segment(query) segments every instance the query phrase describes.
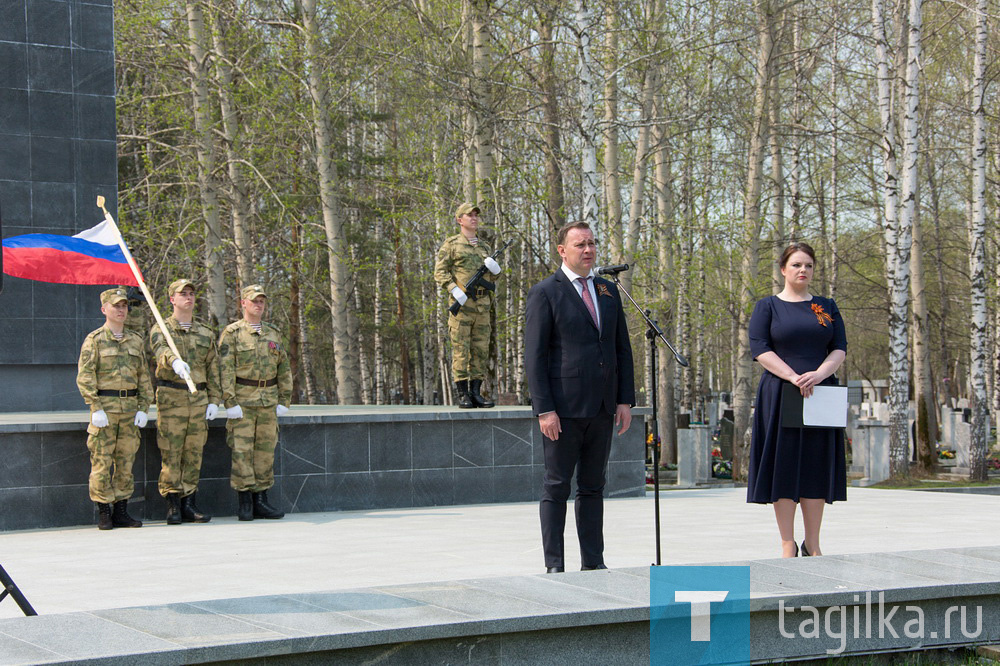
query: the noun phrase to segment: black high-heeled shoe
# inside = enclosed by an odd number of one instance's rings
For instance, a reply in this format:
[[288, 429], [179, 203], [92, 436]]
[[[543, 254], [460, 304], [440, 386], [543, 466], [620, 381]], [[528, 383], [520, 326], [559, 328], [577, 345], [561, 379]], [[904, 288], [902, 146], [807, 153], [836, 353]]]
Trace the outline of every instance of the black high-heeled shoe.
[[803, 541], [801, 545], [802, 556], [804, 557], [808, 557], [812, 556], [810, 552], [808, 550], [806, 546], [805, 541]]

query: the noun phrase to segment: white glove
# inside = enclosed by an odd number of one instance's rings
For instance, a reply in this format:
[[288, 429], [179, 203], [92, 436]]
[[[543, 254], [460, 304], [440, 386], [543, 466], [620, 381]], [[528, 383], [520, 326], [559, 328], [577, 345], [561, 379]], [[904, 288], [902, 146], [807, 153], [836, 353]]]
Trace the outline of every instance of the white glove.
[[103, 410], [98, 410], [92, 413], [91, 418], [91, 422], [95, 427], [100, 428], [105, 427], [109, 425], [109, 420], [105, 411]]
[[209, 403], [206, 408], [205, 419], [207, 420], [211, 420], [215, 419], [218, 414], [219, 409], [218, 406], [212, 403]]
[[279, 404], [276, 407], [276, 412], [277, 416], [282, 416], [286, 414], [290, 411], [288, 407], [283, 405]]
[[464, 305], [468, 299], [467, 295], [462, 291], [460, 287], [456, 286], [451, 291], [451, 293], [455, 299], [460, 305]]
[[180, 359], [176, 359], [171, 364], [172, 368], [177, 375], [183, 379], [187, 379], [190, 378], [190, 366], [185, 362]]
[[145, 427], [148, 422], [148, 416], [146, 412], [140, 410], [136, 412], [134, 421], [134, 425], [140, 428]]
[[489, 271], [494, 275], [500, 274], [501, 269], [498, 263], [491, 257], [486, 257], [484, 260], [484, 264]]
[[238, 419], [243, 418], [243, 413], [242, 409], [240, 405], [236, 405], [236, 406], [226, 409], [226, 413], [227, 419]]

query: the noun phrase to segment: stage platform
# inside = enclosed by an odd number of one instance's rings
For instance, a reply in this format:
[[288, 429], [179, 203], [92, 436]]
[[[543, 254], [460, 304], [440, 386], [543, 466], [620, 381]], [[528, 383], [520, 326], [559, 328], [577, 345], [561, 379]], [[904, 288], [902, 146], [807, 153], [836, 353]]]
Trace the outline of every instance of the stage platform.
[[[280, 430], [271, 503], [290, 513], [529, 501], [539, 498], [543, 469], [541, 434], [528, 406], [466, 410], [444, 406], [293, 406], [289, 414], [279, 418]], [[6, 463], [0, 467], [0, 531], [96, 524], [96, 510], [88, 495], [89, 455], [85, 445], [88, 412], [0, 413], [0, 454]], [[225, 417], [212, 420], [205, 452], [197, 504], [204, 511], [219, 516], [235, 516], [238, 498], [230, 486], [231, 453], [225, 442]], [[635, 407], [632, 429], [615, 439], [609, 466], [607, 497], [642, 496], [645, 480], [643, 416], [650, 410]], [[156, 486], [161, 460], [155, 441], [155, 407], [134, 464], [136, 491], [128, 506], [132, 515], [144, 520], [161, 519], [167, 507]]]
[[[536, 503], [295, 514], [283, 520], [242, 523], [225, 517], [204, 525], [167, 526], [157, 521], [137, 530], [81, 528], [16, 531], [0, 535], [0, 561], [41, 616], [25, 618], [9, 598], [0, 604], [0, 664], [54, 663], [173, 664], [227, 661], [285, 663], [513, 663], [649, 664], [649, 566], [654, 556], [652, 499], [614, 498], [606, 503], [607, 572], [579, 572], [575, 553], [569, 557], [566, 574], [542, 575]], [[815, 606], [823, 617], [827, 608], [857, 605], [854, 597], [882, 591], [884, 603], [900, 606], [892, 624], [900, 639], [847, 639], [843, 653], [1000, 642], [1000, 534], [997, 530], [1000, 496], [850, 489], [848, 502], [826, 507], [823, 558], [780, 560], [771, 508], [746, 504], [744, 489], [668, 490], [661, 499], [664, 564], [749, 564], [753, 596], [751, 642], [762, 658], [783, 659], [823, 656], [840, 645], [836, 639], [783, 638], [778, 631], [778, 606]], [[966, 634], [975, 632], [975, 606], [982, 607], [983, 627], [973, 639], [964, 635], [959, 615], [952, 614], [947, 639], [942, 624], [948, 606], [967, 605]], [[903, 627], [914, 615], [905, 606], [920, 607], [926, 617], [924, 639], [905, 637]], [[785, 617], [785, 631], [794, 631], [803, 617]], [[573, 540], [572, 511], [566, 534]]]

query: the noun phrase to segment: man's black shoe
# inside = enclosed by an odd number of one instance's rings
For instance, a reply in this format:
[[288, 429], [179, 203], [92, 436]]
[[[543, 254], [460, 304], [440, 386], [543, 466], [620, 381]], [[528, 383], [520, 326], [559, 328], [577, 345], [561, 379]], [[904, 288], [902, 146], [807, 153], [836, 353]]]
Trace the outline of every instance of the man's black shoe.
[[605, 570], [608, 568], [605, 564], [600, 564], [595, 566], [582, 566], [581, 571]]
[[547, 574], [556, 573], [563, 573], [564, 571], [564, 567], [560, 566], [556, 566], [554, 567], [547, 567], [546, 572]]

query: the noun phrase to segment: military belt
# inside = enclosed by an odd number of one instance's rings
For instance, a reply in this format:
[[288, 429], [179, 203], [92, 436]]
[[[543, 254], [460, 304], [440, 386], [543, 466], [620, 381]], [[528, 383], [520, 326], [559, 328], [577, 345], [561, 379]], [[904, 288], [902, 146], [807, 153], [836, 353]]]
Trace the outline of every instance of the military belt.
[[97, 390], [97, 395], [101, 397], [118, 397], [122, 398], [129, 397], [134, 397], [138, 395], [138, 389], [134, 388], [132, 389], [122, 389], [118, 390], [102, 389]]
[[489, 293], [487, 289], [481, 287], [477, 287], [476, 292], [476, 297], [477, 299], [487, 297], [485, 296]]
[[[157, 379], [157, 386], [166, 387], [182, 390], [188, 390], [188, 386], [185, 384], [161, 379]], [[203, 382], [195, 385], [195, 388], [202, 391], [207, 389], [207, 382]]]
[[278, 381], [276, 376], [269, 379], [265, 379], [255, 380], [238, 377], [236, 377], [235, 382], [240, 385], [257, 387], [260, 388], [269, 387], [277, 385]]

